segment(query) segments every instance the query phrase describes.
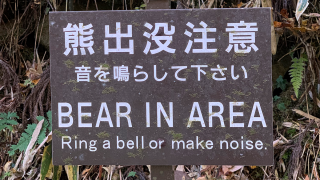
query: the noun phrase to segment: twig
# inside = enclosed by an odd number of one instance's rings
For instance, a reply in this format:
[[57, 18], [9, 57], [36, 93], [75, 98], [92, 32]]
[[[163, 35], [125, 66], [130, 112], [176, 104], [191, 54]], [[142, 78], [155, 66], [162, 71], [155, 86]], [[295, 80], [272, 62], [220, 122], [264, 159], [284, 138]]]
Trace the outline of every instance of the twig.
[[303, 42], [299, 43], [296, 47], [297, 48], [295, 48], [291, 51], [281, 57], [278, 61], [278, 62], [286, 56], [295, 51], [302, 48], [303, 47], [298, 48], [302, 43]]
[[98, 177], [99, 175], [99, 180], [103, 179], [102, 178], [102, 165], [99, 165], [99, 173]]
[[49, 0], [47, 0], [47, 2], [50, 6], [53, 11], [57, 11], [55, 9], [51, 4]]
[[89, 5], [90, 0], [87, 1], [86, 11], [88, 11]]
[[[264, 172], [264, 173], [267, 177], [269, 180], [269, 177], [266, 172], [264, 168], [263, 170], [263, 167], [259, 166]], [[267, 168], [267, 167], [266, 166], [266, 168]]]
[[98, 12], [98, 8], [96, 0], [94, 0], [95, 2], [96, 9]]
[[[309, 119], [310, 121], [310, 119], [315, 120], [315, 121], [317, 124], [320, 123], [320, 119], [316, 117], [311, 115], [308, 113], [308, 114], [302, 111], [297, 109], [293, 109], [293, 111], [300, 115], [305, 117]], [[308, 110], [308, 105], [307, 108]]]

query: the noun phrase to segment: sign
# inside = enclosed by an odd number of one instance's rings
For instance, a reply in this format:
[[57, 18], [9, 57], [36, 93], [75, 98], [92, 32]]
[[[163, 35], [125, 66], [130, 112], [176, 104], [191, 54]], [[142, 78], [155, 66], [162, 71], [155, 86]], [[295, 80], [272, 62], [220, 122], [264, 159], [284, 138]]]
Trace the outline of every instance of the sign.
[[51, 89], [52, 95], [53, 129], [53, 163], [80, 165], [116, 164], [127, 165], [138, 164], [161, 165], [186, 164], [269, 165], [273, 165], [272, 128], [272, 99], [270, 29], [270, 8], [257, 8], [255, 9], [223, 9], [120, 11], [74, 12], [50, 12]]

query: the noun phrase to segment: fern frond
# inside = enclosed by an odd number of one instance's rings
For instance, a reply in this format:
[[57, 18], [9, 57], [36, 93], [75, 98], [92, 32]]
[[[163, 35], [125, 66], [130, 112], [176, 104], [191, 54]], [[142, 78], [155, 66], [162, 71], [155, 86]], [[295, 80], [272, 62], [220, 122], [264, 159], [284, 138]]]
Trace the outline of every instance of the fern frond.
[[13, 129], [12, 125], [16, 125], [18, 124], [15, 119], [15, 118], [19, 118], [16, 113], [17, 112], [10, 112], [6, 113], [0, 113], [0, 131], [6, 128], [10, 130], [11, 132]]
[[[23, 132], [20, 139], [17, 145], [12, 145], [9, 152], [8, 150], [8, 152], [10, 156], [14, 155], [16, 150], [19, 150], [20, 152], [25, 151], [30, 141], [31, 141], [32, 135], [37, 125], [38, 124], [29, 124], [25, 130], [24, 134]], [[51, 132], [52, 120], [52, 116], [51, 111], [48, 111], [47, 114], [48, 119], [42, 116], [37, 116], [36, 120], [37, 119], [39, 121], [44, 120], [43, 124], [37, 139], [36, 144], [41, 144], [46, 137], [46, 134], [49, 129]], [[1, 123], [0, 126], [1, 128]]]
[[19, 141], [17, 145], [12, 145], [10, 149], [10, 151], [8, 151], [9, 155], [10, 156], [14, 155], [16, 150], [19, 150], [20, 152], [25, 151], [28, 145], [31, 140], [33, 132], [35, 129], [37, 125], [38, 124], [29, 124], [25, 130], [25, 132], [21, 134], [20, 140]]
[[18, 124], [17, 121], [13, 120], [1, 120], [0, 123], [0, 125], [8, 124], [9, 125], [17, 125]]
[[39, 121], [44, 120], [41, 131], [40, 131], [37, 141], [38, 144], [40, 144], [46, 137], [47, 130], [51, 131], [52, 127], [51, 129], [51, 123], [52, 119], [51, 121], [52, 118], [51, 111], [48, 111], [47, 113], [48, 119], [44, 118], [46, 117], [41, 116], [37, 116], [36, 120], [37, 119]]
[[308, 60], [302, 57], [298, 59], [296, 58], [295, 58], [292, 60], [293, 64], [291, 66], [291, 70], [290, 68], [289, 73], [291, 77], [291, 82], [293, 86], [296, 97], [298, 97], [299, 93], [299, 90], [302, 83], [304, 67], [305, 67], [305, 63], [304, 62]]
[[48, 111], [47, 114], [49, 126], [48, 128], [49, 132], [52, 131], [52, 111]]

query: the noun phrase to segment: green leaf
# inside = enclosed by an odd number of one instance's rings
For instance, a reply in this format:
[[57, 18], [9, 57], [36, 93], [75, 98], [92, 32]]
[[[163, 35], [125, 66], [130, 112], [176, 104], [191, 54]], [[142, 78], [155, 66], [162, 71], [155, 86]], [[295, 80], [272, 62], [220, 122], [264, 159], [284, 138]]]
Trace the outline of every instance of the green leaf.
[[44, 150], [41, 163], [40, 178], [42, 180], [44, 180], [48, 172], [52, 159], [52, 143], [49, 144], [49, 145], [44, 148]]
[[21, 134], [21, 136], [19, 142], [18, 141], [17, 145], [12, 145], [9, 151], [8, 150], [9, 156], [10, 156], [14, 155], [16, 150], [19, 150], [20, 152], [25, 151], [32, 137], [33, 131], [35, 130], [36, 126], [36, 124], [29, 124], [25, 130], [25, 132]]
[[16, 118], [19, 118], [16, 113], [17, 112], [10, 112], [6, 113], [0, 113], [0, 131], [6, 128], [10, 130], [11, 132], [13, 129], [12, 125], [16, 125], [18, 124], [16, 120]]
[[139, 6], [143, 8], [146, 7], [146, 4], [142, 4], [143, 5]]
[[53, 171], [53, 175], [52, 180], [60, 180], [61, 175], [62, 171], [62, 166], [61, 165], [59, 166], [54, 166]]
[[276, 82], [277, 88], [280, 88], [284, 91], [286, 88], [287, 81], [284, 79], [283, 78], [281, 75], [277, 78]]
[[45, 11], [46, 16], [49, 12], [50, 8], [48, 6], [45, 10]]
[[284, 103], [281, 103], [277, 105], [277, 108], [281, 111], [285, 111], [286, 109], [286, 107]]
[[10, 176], [11, 175], [11, 171], [7, 171], [9, 172], [5, 172], [0, 178], [1, 179], [5, 179], [5, 178]]
[[305, 63], [303, 63], [307, 61], [308, 60], [304, 58], [304, 56], [305, 58], [304, 53], [301, 58], [297, 59], [298, 58], [295, 58], [292, 60], [293, 64], [291, 66], [291, 70], [290, 68], [289, 73], [291, 77], [291, 82], [293, 86], [293, 87], [296, 97], [299, 97], [299, 90], [302, 83], [304, 67], [305, 67]]
[[13, 120], [6, 120], [6, 121], [1, 122], [3, 121], [0, 121], [1, 123], [0, 124], [4, 124], [4, 123], [5, 122], [5, 124], [11, 125], [16, 125], [19, 123], [17, 121]]
[[288, 129], [286, 133], [291, 137], [293, 137], [296, 133], [296, 129], [292, 128]]
[[38, 137], [37, 142], [39, 144], [46, 138], [46, 134], [48, 130], [50, 132], [52, 129], [52, 112], [50, 111], [48, 111], [47, 114], [48, 119], [44, 118], [46, 117], [41, 116], [37, 116], [36, 120], [40, 121], [44, 119], [44, 122], [41, 130]]
[[48, 130], [51, 131], [52, 131], [52, 111], [48, 111], [47, 114], [49, 126], [48, 125]]
[[129, 173], [127, 177], [134, 177], [136, 174], [136, 172], [133, 171], [129, 172]]
[[[16, 150], [19, 150], [20, 152], [25, 151], [32, 137], [33, 131], [34, 131], [37, 124], [29, 124], [25, 130], [24, 134], [23, 132], [22, 134], [19, 141], [17, 145], [12, 145], [9, 152], [8, 150], [8, 152], [10, 156], [14, 155]], [[52, 129], [52, 115], [51, 111], [48, 111], [47, 113], [48, 119], [42, 116], [38, 116], [36, 119], [39, 121], [44, 120], [42, 127], [39, 134], [35, 145], [38, 144], [42, 143], [46, 136], [47, 131]], [[11, 112], [10, 117], [16, 117], [16, 114], [12, 114]], [[8, 121], [6, 122], [12, 123], [12, 121]], [[0, 119], [3, 115], [0, 114]], [[0, 121], [1, 122], [1, 118]], [[1, 125], [2, 125], [1, 123], [0, 124]]]
[[27, 79], [25, 80], [23, 85], [26, 86], [30, 85], [31, 89], [32, 88], [35, 86], [30, 79]]
[[65, 169], [67, 174], [68, 180], [77, 180], [78, 178], [79, 170], [79, 166], [75, 165], [65, 165]]
[[273, 101], [276, 101], [280, 99], [280, 97], [276, 95], [276, 96], [273, 97]]
[[48, 128], [49, 124], [45, 118], [42, 126], [42, 127], [38, 136], [37, 143], [40, 144], [41, 144], [46, 137], [46, 132]]

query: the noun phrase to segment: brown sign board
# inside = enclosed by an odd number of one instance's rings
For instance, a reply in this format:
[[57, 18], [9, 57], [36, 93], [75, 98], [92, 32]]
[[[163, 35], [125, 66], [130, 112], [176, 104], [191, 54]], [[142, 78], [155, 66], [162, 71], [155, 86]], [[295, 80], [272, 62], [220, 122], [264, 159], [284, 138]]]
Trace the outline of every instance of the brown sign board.
[[89, 165], [110, 164], [130, 165], [134, 164], [165, 165], [186, 164], [247, 165], [273, 165], [272, 128], [272, 106], [270, 8], [253, 8], [248, 9], [155, 10], [135, 11], [56, 12], [50, 13], [51, 86], [52, 96], [53, 128], [53, 164]]

